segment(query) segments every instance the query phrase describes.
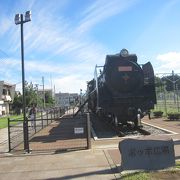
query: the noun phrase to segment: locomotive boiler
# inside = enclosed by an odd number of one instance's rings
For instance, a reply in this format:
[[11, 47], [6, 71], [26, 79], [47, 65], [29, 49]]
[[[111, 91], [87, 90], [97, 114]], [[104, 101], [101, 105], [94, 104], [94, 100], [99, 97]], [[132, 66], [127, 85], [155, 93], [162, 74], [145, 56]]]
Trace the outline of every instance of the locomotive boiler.
[[[142, 118], [144, 114], [148, 112], [154, 108], [154, 104], [156, 104], [156, 99], [154, 77], [154, 71], [150, 61], [142, 65], [138, 64], [137, 60], [137, 56], [134, 54], [130, 54], [126, 49], [122, 49], [120, 53], [113, 55], [106, 55], [105, 66], [96, 66], [94, 79], [88, 82], [87, 92], [88, 96], [88, 106], [91, 111], [95, 113], [99, 116], [105, 119], [111, 119], [115, 125], [122, 124], [127, 124], [128, 120], [134, 123], [135, 127], [138, 126], [138, 118], [141, 117]], [[103, 68], [98, 75], [97, 71], [99, 67]]]

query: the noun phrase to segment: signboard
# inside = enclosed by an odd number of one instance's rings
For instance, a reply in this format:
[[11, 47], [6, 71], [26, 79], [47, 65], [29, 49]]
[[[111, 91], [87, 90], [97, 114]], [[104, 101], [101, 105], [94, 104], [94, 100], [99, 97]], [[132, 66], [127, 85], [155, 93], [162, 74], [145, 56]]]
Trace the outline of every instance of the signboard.
[[84, 132], [84, 128], [82, 127], [77, 127], [79, 128], [74, 128], [74, 134], [83, 134]]
[[121, 163], [123, 170], [135, 170], [139, 169], [150, 170], [155, 170], [162, 169], [174, 166], [175, 164], [174, 144], [172, 139], [165, 137], [158, 137], [151, 136], [147, 137], [143, 137], [134, 139], [129, 138], [129, 139], [122, 140], [119, 144], [119, 148], [121, 155]]
[[127, 72], [132, 71], [132, 66], [119, 66], [118, 69], [118, 71], [123, 72]]

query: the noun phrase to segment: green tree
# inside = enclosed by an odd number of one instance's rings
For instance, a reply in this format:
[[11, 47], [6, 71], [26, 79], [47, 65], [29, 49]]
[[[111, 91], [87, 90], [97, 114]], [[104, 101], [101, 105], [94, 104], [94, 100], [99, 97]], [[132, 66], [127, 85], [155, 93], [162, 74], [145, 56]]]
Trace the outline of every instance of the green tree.
[[17, 92], [15, 92], [14, 100], [12, 104], [12, 109], [13, 109], [15, 113], [19, 115], [21, 112], [22, 107], [23, 109], [22, 97], [21, 93]]
[[54, 100], [51, 93], [49, 92], [45, 92], [45, 100], [46, 106], [50, 107], [51, 105], [51, 108], [54, 104]]
[[[43, 107], [43, 99], [42, 97], [38, 95], [38, 90], [37, 86], [33, 85], [32, 81], [31, 83], [25, 82], [25, 93], [26, 103], [26, 107], [32, 107], [33, 105], [39, 107]], [[12, 106], [13, 109], [16, 114], [18, 114], [20, 113], [23, 106], [22, 99], [22, 95], [20, 93], [16, 93], [14, 99]], [[45, 99], [46, 107], [52, 107], [54, 104], [54, 99], [52, 98], [52, 94], [49, 92], [45, 92]]]
[[37, 86], [33, 85], [32, 81], [31, 83], [27, 83], [26, 81], [25, 85], [25, 89], [26, 105], [28, 107], [32, 107], [33, 105], [37, 106], [37, 105], [41, 107], [42, 105], [42, 100], [38, 95], [37, 90], [38, 92]]
[[[42, 106], [42, 101], [40, 97], [38, 97], [37, 92], [37, 87], [32, 84], [32, 81], [31, 83], [25, 82], [25, 95], [26, 103], [26, 107], [32, 107], [34, 104], [36, 107], [38, 103], [38, 106]], [[22, 94], [20, 93], [15, 93], [14, 101], [13, 102], [12, 107], [13, 111], [17, 114], [20, 114], [22, 107], [23, 109]]]
[[[172, 75], [168, 76], [164, 76], [161, 80], [165, 82], [166, 86], [166, 90], [169, 91], [173, 91], [175, 89], [180, 89], [180, 76], [176, 74], [174, 76]], [[174, 87], [174, 83], [172, 82], [175, 82], [175, 86], [177, 87]]]
[[162, 90], [162, 83], [161, 78], [160, 78], [156, 76], [155, 75], [155, 80], [156, 92], [161, 92]]

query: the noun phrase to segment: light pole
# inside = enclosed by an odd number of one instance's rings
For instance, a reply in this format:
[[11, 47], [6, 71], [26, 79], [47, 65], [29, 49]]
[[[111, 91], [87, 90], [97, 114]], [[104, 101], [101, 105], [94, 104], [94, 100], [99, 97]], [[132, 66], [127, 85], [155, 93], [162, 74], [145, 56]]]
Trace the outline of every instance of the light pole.
[[28, 128], [27, 130], [28, 126], [26, 116], [26, 109], [25, 92], [25, 81], [24, 64], [24, 50], [23, 33], [23, 24], [27, 22], [31, 21], [31, 11], [27, 11], [25, 14], [25, 19], [23, 18], [23, 14], [16, 14], [15, 17], [15, 24], [18, 25], [20, 24], [21, 26], [21, 57], [22, 73], [22, 85], [23, 101], [23, 112], [24, 128], [24, 147], [25, 151], [28, 151], [29, 152], [28, 135]]

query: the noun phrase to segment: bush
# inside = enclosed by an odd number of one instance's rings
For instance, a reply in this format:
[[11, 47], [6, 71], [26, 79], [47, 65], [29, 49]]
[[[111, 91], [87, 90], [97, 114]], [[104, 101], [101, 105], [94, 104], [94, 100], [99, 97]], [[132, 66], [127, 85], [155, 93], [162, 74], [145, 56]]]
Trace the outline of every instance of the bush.
[[176, 112], [174, 112], [166, 114], [168, 115], [168, 119], [172, 120], [176, 120], [180, 119], [180, 113]]
[[162, 111], [154, 111], [153, 113], [154, 117], [162, 117], [163, 113]]

